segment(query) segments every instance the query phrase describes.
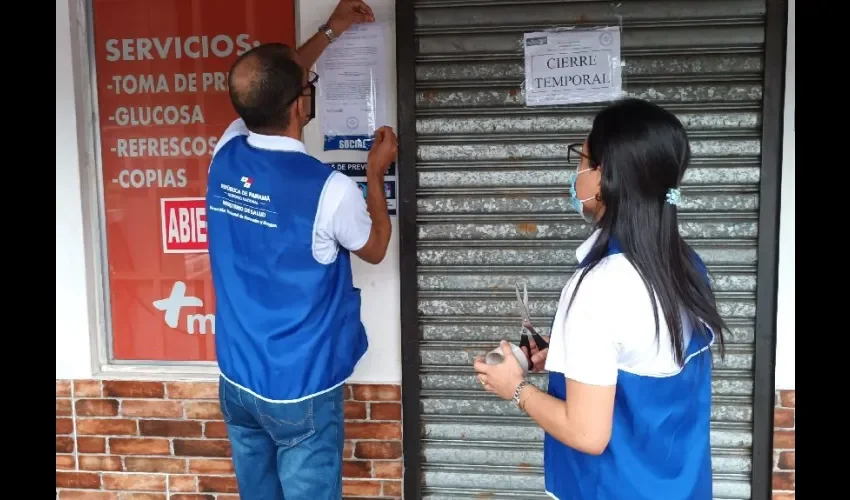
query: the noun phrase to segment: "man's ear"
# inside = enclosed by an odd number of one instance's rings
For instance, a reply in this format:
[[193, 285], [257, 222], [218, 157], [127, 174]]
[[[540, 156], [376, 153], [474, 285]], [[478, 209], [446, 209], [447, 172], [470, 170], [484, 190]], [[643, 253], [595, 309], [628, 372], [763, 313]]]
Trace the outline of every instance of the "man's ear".
[[291, 113], [290, 120], [298, 123], [302, 122], [307, 115], [306, 105], [303, 101], [302, 96], [299, 96], [295, 101], [291, 107], [290, 112]]

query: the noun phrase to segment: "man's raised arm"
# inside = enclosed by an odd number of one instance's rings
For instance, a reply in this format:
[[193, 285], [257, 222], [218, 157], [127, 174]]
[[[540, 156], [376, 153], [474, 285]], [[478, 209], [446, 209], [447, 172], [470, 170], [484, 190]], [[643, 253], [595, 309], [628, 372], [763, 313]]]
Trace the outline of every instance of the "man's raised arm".
[[306, 69], [310, 69], [316, 62], [322, 53], [331, 41], [331, 37], [338, 37], [353, 24], [360, 23], [374, 22], [375, 18], [371, 8], [365, 2], [358, 0], [341, 0], [324, 26], [332, 33], [327, 33], [323, 30], [318, 31], [302, 45], [297, 50], [301, 65]]

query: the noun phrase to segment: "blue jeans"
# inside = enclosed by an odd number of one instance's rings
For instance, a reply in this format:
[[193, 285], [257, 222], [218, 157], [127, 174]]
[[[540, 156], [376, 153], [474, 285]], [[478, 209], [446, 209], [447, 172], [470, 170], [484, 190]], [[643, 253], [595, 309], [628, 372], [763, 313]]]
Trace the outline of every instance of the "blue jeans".
[[241, 500], [339, 500], [342, 496], [342, 459], [344, 440], [343, 386], [313, 398], [296, 403], [268, 403], [220, 378], [219, 391], [221, 409], [231, 444], [233, 461]]

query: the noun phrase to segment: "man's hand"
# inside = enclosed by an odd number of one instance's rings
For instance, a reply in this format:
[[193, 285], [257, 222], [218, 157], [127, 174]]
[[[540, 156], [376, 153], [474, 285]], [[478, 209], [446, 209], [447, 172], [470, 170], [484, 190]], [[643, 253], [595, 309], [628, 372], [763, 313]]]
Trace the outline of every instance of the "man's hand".
[[375, 133], [375, 138], [367, 158], [367, 176], [373, 176], [383, 179], [386, 171], [397, 156], [397, 139], [391, 127], [385, 126], [378, 129]]
[[353, 253], [370, 264], [378, 264], [384, 259], [392, 231], [385, 194], [384, 176], [387, 169], [396, 157], [397, 151], [397, 142], [396, 137], [391, 128], [386, 126], [378, 129], [375, 134], [375, 138], [368, 156], [367, 165], [367, 190], [366, 197], [367, 209], [372, 221], [372, 226], [369, 238], [362, 248]]
[[[336, 36], [340, 36], [353, 24], [357, 23], [374, 22], [375, 18], [371, 9], [365, 2], [357, 0], [341, 0], [330, 17], [327, 24]], [[304, 68], [308, 70], [314, 65], [330, 42], [328, 37], [324, 32], [320, 31], [315, 34], [297, 50], [299, 57], [297, 62]]]
[[351, 26], [356, 23], [374, 22], [375, 18], [372, 10], [365, 2], [358, 0], [341, 0], [329, 18], [328, 25], [335, 35], [339, 36]]

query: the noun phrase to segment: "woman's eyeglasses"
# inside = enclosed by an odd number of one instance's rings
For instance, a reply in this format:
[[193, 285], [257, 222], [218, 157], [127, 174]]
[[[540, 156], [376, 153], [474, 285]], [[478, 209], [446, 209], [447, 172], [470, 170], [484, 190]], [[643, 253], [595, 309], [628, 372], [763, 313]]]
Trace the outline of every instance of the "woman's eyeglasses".
[[580, 163], [582, 158], [587, 158], [591, 165], [591, 166], [595, 168], [595, 164], [589, 156], [583, 153], [583, 143], [576, 143], [568, 145], [567, 164], [576, 164]]

